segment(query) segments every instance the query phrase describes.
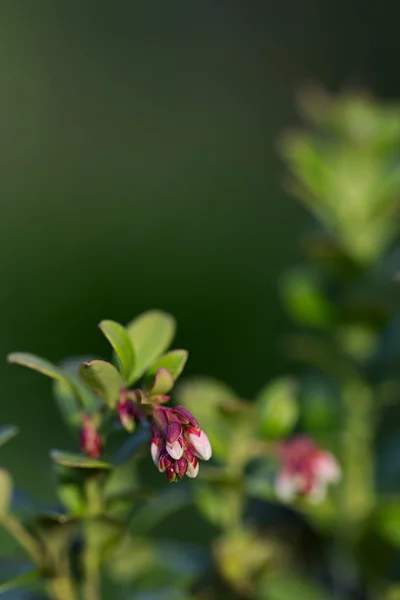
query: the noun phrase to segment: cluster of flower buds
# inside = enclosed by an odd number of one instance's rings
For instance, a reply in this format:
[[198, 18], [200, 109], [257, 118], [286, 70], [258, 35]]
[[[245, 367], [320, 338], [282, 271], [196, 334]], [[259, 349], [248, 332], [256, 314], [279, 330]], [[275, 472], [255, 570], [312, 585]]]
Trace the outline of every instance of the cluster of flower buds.
[[290, 502], [298, 496], [303, 496], [316, 503], [321, 502], [325, 498], [328, 485], [336, 483], [340, 480], [341, 474], [340, 466], [333, 454], [318, 447], [310, 437], [300, 435], [282, 443], [278, 447], [278, 454], [282, 462], [281, 469], [278, 474], [275, 486], [276, 495], [282, 502]]
[[196, 477], [199, 471], [199, 464], [198, 459], [209, 460], [212, 454], [212, 450], [208, 437], [200, 427], [198, 422], [195, 418], [186, 408], [179, 406], [171, 408], [156, 406], [153, 412], [153, 435], [151, 445], [151, 454], [154, 462], [160, 472], [166, 472], [169, 482], [179, 481], [186, 475], [192, 478]]
[[[196, 477], [199, 471], [199, 463], [198, 459], [209, 460], [212, 454], [211, 446], [208, 438], [193, 415], [184, 406], [170, 407], [160, 406], [165, 401], [165, 397], [157, 398], [158, 402], [149, 402], [148, 398], [139, 390], [122, 390], [116, 409], [121, 425], [128, 431], [133, 431], [135, 423], [144, 419], [151, 422], [152, 430], [151, 455], [160, 472], [166, 472], [169, 482], [179, 481], [186, 475], [192, 478]], [[93, 415], [84, 415], [81, 429], [80, 444], [82, 452], [93, 458], [99, 458], [102, 454], [103, 448], [101, 439]]]

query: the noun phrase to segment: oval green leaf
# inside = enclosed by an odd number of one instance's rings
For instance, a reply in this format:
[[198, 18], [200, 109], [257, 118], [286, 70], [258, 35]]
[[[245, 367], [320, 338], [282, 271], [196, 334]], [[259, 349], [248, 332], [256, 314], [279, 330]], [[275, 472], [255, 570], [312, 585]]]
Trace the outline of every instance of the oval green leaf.
[[171, 373], [167, 369], [163, 368], [159, 368], [154, 376], [150, 377], [148, 381], [148, 389], [151, 396], [155, 396], [167, 394], [172, 388], [174, 384], [174, 379]]
[[94, 360], [88, 363], [85, 362], [81, 364], [79, 371], [81, 378], [88, 387], [95, 393], [105, 400], [110, 407], [114, 408], [118, 400], [120, 391], [123, 386], [123, 381], [120, 374], [114, 366], [106, 361], [98, 360]]
[[131, 383], [140, 378], [143, 374], [168, 347], [171, 343], [175, 334], [176, 328], [176, 323], [173, 316], [165, 312], [156, 310], [152, 310], [144, 313], [135, 318], [127, 327], [127, 331], [132, 343], [134, 349], [136, 361]]
[[18, 427], [11, 425], [7, 425], [9, 426], [4, 426], [0, 427], [0, 446], [2, 446], [19, 433], [19, 431]]
[[53, 379], [64, 381], [67, 377], [66, 374], [58, 367], [49, 361], [46, 360], [29, 353], [10, 353], [7, 358], [8, 362], [12, 364], [18, 364], [39, 372]]
[[259, 416], [260, 430], [263, 436], [269, 439], [278, 439], [286, 436], [292, 431], [299, 417], [299, 408], [297, 396], [297, 384], [292, 378], [284, 377], [275, 380], [264, 388], [259, 395], [256, 400], [259, 412]]
[[89, 469], [111, 469], [112, 465], [106, 461], [101, 459], [94, 459], [84, 455], [67, 452], [65, 452], [58, 450], [51, 450], [50, 455], [51, 459], [56, 463], [63, 466], [76, 468]]
[[29, 368], [45, 375], [51, 378], [57, 382], [60, 382], [71, 389], [73, 393], [79, 400], [82, 405], [86, 407], [88, 399], [86, 391], [82, 385], [71, 375], [63, 369], [46, 360], [29, 353], [10, 353], [7, 358], [10, 364], [18, 364]]
[[175, 381], [182, 372], [184, 368], [188, 358], [188, 350], [178, 349], [169, 352], [160, 357], [152, 366], [148, 371], [147, 375], [152, 376], [156, 375], [158, 369], [162, 368], [166, 369], [170, 372]]
[[101, 330], [110, 343], [114, 350], [116, 355], [121, 373], [128, 385], [129, 385], [134, 374], [135, 358], [133, 346], [130, 338], [126, 329], [120, 324], [111, 320], [104, 320], [100, 322], [99, 326]]

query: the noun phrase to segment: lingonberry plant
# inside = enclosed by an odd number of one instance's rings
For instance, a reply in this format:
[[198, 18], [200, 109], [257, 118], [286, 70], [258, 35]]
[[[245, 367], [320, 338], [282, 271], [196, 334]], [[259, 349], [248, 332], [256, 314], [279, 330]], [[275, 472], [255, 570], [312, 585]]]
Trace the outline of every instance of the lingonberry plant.
[[[16, 599], [44, 597], [54, 600], [96, 600], [121, 597], [130, 600], [399, 600], [400, 588], [390, 573], [400, 544], [400, 489], [394, 478], [393, 453], [385, 453], [380, 426], [399, 399], [400, 385], [396, 359], [399, 355], [396, 286], [393, 280], [398, 264], [395, 243], [399, 233], [400, 183], [400, 109], [359, 94], [344, 94], [335, 99], [320, 91], [306, 97], [301, 106], [306, 119], [305, 129], [284, 135], [281, 148], [290, 171], [290, 187], [317, 219], [303, 245], [306, 262], [283, 276], [280, 287], [285, 306], [301, 331], [284, 339], [295, 375], [274, 378], [249, 401], [224, 384], [206, 377], [176, 383], [188, 359], [186, 350], [168, 350], [176, 330], [173, 316], [157, 310], [142, 314], [125, 327], [113, 321], [102, 321], [99, 326], [114, 350], [112, 361], [74, 357], [57, 366], [30, 354], [12, 353], [8, 361], [28, 367], [53, 378], [53, 393], [74, 441], [72, 450], [51, 450], [60, 505], [46, 511], [25, 501], [6, 470], [0, 470], [0, 523], [17, 541], [30, 561], [9, 560], [1, 590], [16, 587]], [[184, 541], [175, 542], [155, 535], [158, 524], [173, 521], [176, 533], [186, 528], [189, 538], [194, 521], [212, 525], [211, 553]], [[18, 433], [14, 427], [0, 429], [0, 446]], [[182, 508], [192, 507], [188, 527], [182, 527]], [[159, 479], [156, 488], [149, 483], [153, 472]], [[309, 553], [308, 541], [318, 552]]]
[[[2, 471], [2, 524], [17, 540], [34, 563], [34, 568], [15, 580], [17, 584], [36, 575], [41, 578], [50, 597], [60, 600], [71, 600], [79, 597], [80, 592], [88, 600], [98, 600], [100, 596], [101, 574], [104, 553], [109, 554], [112, 547], [121, 542], [133, 504], [127, 504], [115, 514], [115, 505], [127, 496], [133, 498], [132, 491], [121, 476], [125, 465], [141, 445], [146, 445], [158, 470], [166, 473], [169, 482], [178, 482], [186, 476], [193, 479], [199, 474], [199, 460], [210, 460], [212, 452], [210, 442], [193, 414], [183, 406], [169, 406], [171, 392], [185, 365], [188, 355], [186, 350], [166, 351], [174, 336], [175, 322], [172, 316], [160, 311], [150, 311], [139, 316], [126, 327], [108, 319], [98, 325], [114, 350], [113, 362], [75, 359], [58, 366], [31, 354], [13, 353], [8, 356], [9, 363], [22, 365], [45, 374], [55, 381], [54, 392], [66, 420], [72, 430], [75, 440], [75, 452], [52, 450], [51, 457], [56, 466], [59, 495], [63, 505], [60, 511], [38, 516], [26, 528], [12, 515], [11, 496], [11, 480], [8, 473]], [[126, 438], [120, 447], [110, 451], [111, 437], [120, 435], [121, 429], [125, 430]], [[2, 433], [0, 441], [4, 442], [16, 432], [13, 428], [5, 428]]]

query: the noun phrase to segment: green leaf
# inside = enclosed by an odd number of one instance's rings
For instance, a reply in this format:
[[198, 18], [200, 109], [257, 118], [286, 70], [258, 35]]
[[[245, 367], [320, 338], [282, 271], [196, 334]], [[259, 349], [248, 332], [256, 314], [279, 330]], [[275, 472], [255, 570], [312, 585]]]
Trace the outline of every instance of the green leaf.
[[80, 427], [82, 423], [82, 412], [81, 407], [75, 393], [70, 384], [63, 381], [56, 380], [53, 384], [53, 393], [60, 411], [65, 421], [71, 426], [76, 427]]
[[59, 451], [61, 450], [51, 450], [50, 455], [52, 460], [56, 463], [63, 466], [70, 467], [86, 469], [111, 469], [112, 465], [106, 461], [101, 459], [95, 459], [84, 455], [67, 452]]
[[188, 507], [192, 502], [192, 496], [190, 488], [181, 484], [178, 486], [168, 486], [151, 498], [141, 504], [131, 518], [129, 525], [129, 530], [135, 535], [146, 535], [163, 521], [166, 521], [178, 512]]
[[282, 291], [283, 299], [289, 312], [293, 318], [301, 324], [319, 328], [325, 328], [332, 324], [334, 316], [334, 312], [333, 307], [324, 296], [321, 288], [321, 284], [313, 273], [305, 268], [298, 268], [285, 275], [282, 281]]
[[297, 385], [290, 377], [276, 379], [265, 387], [258, 396], [256, 400], [259, 411], [259, 418], [260, 430], [264, 437], [268, 439], [275, 439], [284, 437], [292, 431], [299, 417], [299, 409], [297, 395]]
[[155, 396], [167, 394], [173, 387], [174, 383], [174, 379], [171, 373], [167, 369], [163, 368], [159, 368], [154, 376], [150, 377], [146, 382], [146, 386], [152, 396]]
[[86, 407], [88, 398], [84, 388], [75, 378], [63, 369], [46, 360], [29, 353], [13, 353], [8, 355], [8, 362], [12, 364], [18, 364], [29, 368], [45, 375], [56, 381], [61, 383], [65, 386], [69, 386], [82, 405]]
[[13, 484], [11, 476], [9, 472], [4, 469], [0, 469], [0, 519], [8, 513], [11, 504], [11, 500], [13, 488]]
[[[60, 366], [67, 375], [69, 379], [73, 384], [73, 393], [80, 398], [81, 404], [85, 409], [85, 412], [90, 413], [98, 412], [103, 407], [103, 401], [84, 385], [80, 379], [79, 370], [83, 362], [90, 362], [97, 358], [93, 356], [72, 356], [64, 359], [60, 362]], [[60, 405], [64, 402], [69, 406], [60, 407], [61, 411], [66, 414], [70, 411], [72, 413], [75, 405], [75, 410], [79, 410], [79, 425], [81, 422], [81, 408], [78, 403], [73, 403], [71, 393], [68, 399], [66, 394], [62, 397], [63, 392], [66, 386], [61, 382], [55, 381], [52, 388]], [[60, 392], [60, 397], [56, 396]]]
[[99, 327], [112, 346], [116, 354], [121, 372], [128, 385], [132, 382], [134, 372], [135, 360], [133, 345], [126, 329], [120, 324], [111, 320], [104, 320], [100, 322]]
[[126, 524], [124, 519], [116, 519], [104, 515], [96, 518], [93, 518], [87, 521], [85, 527], [86, 536], [90, 539], [92, 544], [96, 547], [99, 553], [103, 553], [108, 547], [108, 549], [121, 539], [126, 531]]
[[7, 358], [8, 362], [12, 364], [18, 364], [39, 372], [51, 378], [62, 381], [66, 380], [67, 377], [63, 370], [46, 360], [29, 353], [10, 353]]
[[197, 507], [207, 520], [214, 525], [220, 528], [225, 528], [229, 529], [232, 525], [240, 516], [241, 507], [240, 484], [225, 482], [214, 482], [202, 481], [200, 486], [196, 486], [195, 493], [195, 499]]
[[153, 310], [144, 313], [135, 318], [127, 327], [128, 334], [132, 342], [135, 354], [136, 360], [132, 382], [140, 378], [143, 374], [154, 362], [170, 345], [175, 334], [176, 326], [175, 320], [173, 316], [167, 313], [157, 310]]
[[175, 381], [179, 377], [183, 370], [187, 361], [188, 357], [188, 350], [178, 349], [169, 352], [160, 357], [152, 366], [149, 370], [146, 376], [153, 376], [157, 374], [158, 369], [163, 368], [168, 370], [172, 375]]
[[2, 593], [13, 588], [22, 586], [26, 584], [29, 584], [39, 577], [39, 570], [24, 560], [4, 558], [3, 556], [0, 561], [0, 593]]
[[99, 360], [94, 360], [88, 363], [82, 363], [79, 373], [83, 381], [87, 384], [89, 388], [105, 400], [111, 408], [115, 407], [118, 400], [120, 391], [124, 385], [122, 379], [116, 368], [111, 364], [105, 361]]
[[0, 446], [2, 446], [19, 433], [19, 431], [18, 427], [11, 425], [7, 425], [9, 426], [4, 426], [0, 427]]
[[[242, 528], [236, 528], [228, 525], [222, 536], [217, 539], [214, 545], [215, 549], [215, 556], [220, 572], [235, 591], [240, 593], [240, 597], [247, 596], [253, 599], [254, 596], [252, 588], [258, 579], [259, 574], [265, 571], [271, 560], [272, 551], [268, 539], [261, 539], [254, 530]], [[252, 592], [250, 597], [249, 591]]]
[[396, 547], [400, 547], [400, 500], [394, 501], [383, 503], [377, 512], [376, 521], [376, 527], [382, 537], [387, 540]]
[[283, 572], [272, 574], [268, 574], [263, 579], [260, 586], [260, 595], [256, 597], [263, 600], [333, 600], [332, 596], [328, 594], [311, 581], [305, 579], [292, 572], [287, 573]]
[[57, 494], [62, 503], [66, 508], [69, 514], [73, 516], [82, 516], [85, 512], [85, 499], [82, 490], [82, 486], [75, 481], [61, 480], [57, 487]]

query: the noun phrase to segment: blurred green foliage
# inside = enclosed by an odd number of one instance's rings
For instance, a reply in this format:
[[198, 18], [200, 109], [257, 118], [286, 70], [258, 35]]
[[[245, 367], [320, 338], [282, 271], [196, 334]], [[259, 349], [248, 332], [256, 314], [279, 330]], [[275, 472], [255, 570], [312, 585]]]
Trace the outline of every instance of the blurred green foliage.
[[[0, 7], [0, 47], [2, 147], [0, 170], [2, 184], [0, 249], [2, 354], [22, 347], [57, 362], [66, 355], [108, 352], [94, 326], [104, 316], [124, 322], [149, 306], [160, 306], [174, 313], [179, 321], [178, 344], [193, 349], [187, 373], [207, 373], [230, 383], [242, 397], [251, 398], [269, 380], [289, 368], [277, 351], [277, 339], [288, 326], [276, 293], [276, 280], [298, 257], [297, 241], [304, 215], [280, 190], [280, 167], [271, 141], [293, 118], [293, 92], [304, 78], [320, 79], [336, 89], [350, 73], [372, 85], [381, 97], [400, 95], [396, 78], [398, 4], [330, 2], [322, 7], [315, 0], [271, 6], [261, 2], [167, 5], [161, 2], [141, 6], [118, 0], [113, 6], [102, 0], [95, 5], [17, 2], [6, 3]], [[374, 401], [385, 408], [377, 418], [376, 478], [383, 493], [395, 493], [400, 470], [396, 454], [399, 428], [397, 365], [399, 330], [394, 321], [378, 336], [399, 299], [391, 279], [398, 268], [398, 253], [392, 252], [365, 279], [353, 281], [340, 308], [336, 288], [314, 268], [299, 269], [306, 284], [284, 304], [296, 306], [294, 320], [322, 330], [334, 321], [334, 348], [313, 338], [287, 337], [284, 347], [306, 363], [318, 359], [319, 369], [308, 371], [301, 389], [300, 428], [333, 443], [329, 431], [342, 425], [336, 385], [323, 375], [347, 372], [351, 360], [366, 364], [375, 382]], [[45, 380], [2, 365], [2, 422], [16, 422], [23, 434], [2, 449], [2, 463], [14, 472], [17, 480], [40, 501], [55, 499], [46, 450], [69, 444]], [[385, 233], [393, 229], [384, 207], [377, 239], [370, 237], [375, 207], [359, 217], [366, 228], [352, 238], [344, 216], [332, 213], [332, 201], [322, 215], [327, 226], [342, 227], [347, 253], [324, 235], [309, 236], [303, 246], [345, 281], [382, 251]], [[312, 594], [309, 581], [303, 582], [303, 555], [314, 573], [320, 563], [319, 540], [297, 517], [252, 505], [251, 515], [259, 516], [274, 548], [276, 530], [281, 528], [289, 544], [298, 549], [290, 575], [268, 575], [269, 594]], [[185, 509], [157, 526], [157, 536], [208, 544], [216, 531]], [[393, 542], [382, 546], [373, 531], [365, 531], [360, 544], [367, 574], [384, 561], [396, 580], [398, 557]], [[370, 100], [360, 111], [367, 139], [384, 136], [391, 153], [390, 129], [398, 118]], [[336, 106], [329, 100], [309, 109], [320, 123], [324, 120], [323, 157], [338, 159], [338, 130], [332, 130], [325, 108]], [[339, 552], [331, 570], [345, 572], [348, 581], [354, 580], [353, 562]], [[377, 145], [360, 156], [362, 165], [379, 158], [379, 170], [387, 164]], [[388, 524], [382, 529], [393, 541], [396, 510], [389, 499]], [[354, 143], [348, 164], [340, 163], [341, 182], [353, 183], [347, 167], [354, 164]], [[270, 471], [261, 465], [263, 477], [251, 478], [255, 489], [265, 480], [268, 495]], [[400, 594], [394, 581], [392, 588], [375, 596], [393, 600]], [[362, 116], [373, 113], [375, 125], [393, 124], [378, 131]], [[360, 118], [349, 123], [339, 115], [341, 127], [360, 128]], [[8, 537], [0, 537], [3, 551], [16, 549]], [[220, 586], [217, 598], [232, 598], [233, 593]], [[385, 174], [395, 179], [396, 156]], [[156, 485], [147, 468], [143, 471], [145, 481]], [[385, 506], [378, 512], [378, 522], [385, 522]], [[309, 207], [311, 191], [301, 182]], [[375, 169], [364, 180], [375, 184]], [[23, 592], [6, 597], [22, 600]], [[336, 178], [328, 177], [338, 192]], [[390, 374], [382, 377], [382, 364]], [[365, 186], [360, 176], [357, 190]]]

